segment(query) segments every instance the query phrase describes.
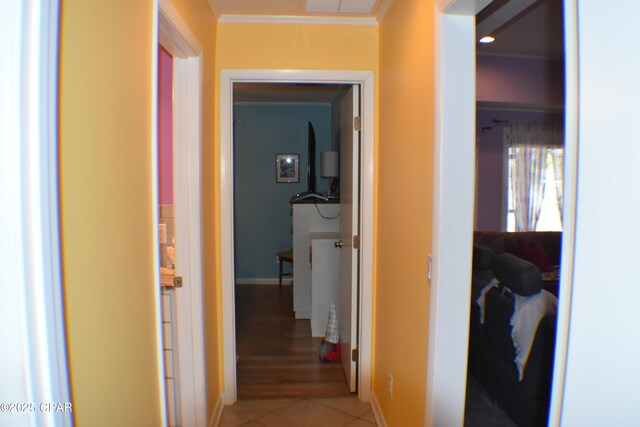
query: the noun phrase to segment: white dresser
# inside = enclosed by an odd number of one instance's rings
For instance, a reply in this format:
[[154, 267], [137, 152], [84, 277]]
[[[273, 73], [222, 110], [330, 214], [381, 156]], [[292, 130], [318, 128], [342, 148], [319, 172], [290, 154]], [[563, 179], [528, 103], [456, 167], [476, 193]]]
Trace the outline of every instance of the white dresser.
[[339, 232], [340, 222], [338, 214], [340, 209], [339, 203], [293, 203], [293, 210], [293, 285], [295, 318], [300, 319], [311, 319], [311, 267], [310, 263], [311, 233], [324, 232]]
[[337, 316], [340, 312], [340, 249], [336, 248], [334, 243], [339, 240], [339, 232], [312, 232], [310, 236], [312, 244], [311, 301], [311, 328], [313, 337], [325, 337], [331, 302], [335, 302]]

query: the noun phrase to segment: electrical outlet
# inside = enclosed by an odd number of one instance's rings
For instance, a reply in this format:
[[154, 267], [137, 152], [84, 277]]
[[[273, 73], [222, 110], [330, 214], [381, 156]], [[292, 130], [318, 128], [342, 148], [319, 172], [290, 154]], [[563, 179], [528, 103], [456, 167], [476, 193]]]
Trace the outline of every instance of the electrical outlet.
[[392, 399], [393, 393], [393, 378], [391, 374], [389, 372], [388, 377], [388, 391], [390, 399]]

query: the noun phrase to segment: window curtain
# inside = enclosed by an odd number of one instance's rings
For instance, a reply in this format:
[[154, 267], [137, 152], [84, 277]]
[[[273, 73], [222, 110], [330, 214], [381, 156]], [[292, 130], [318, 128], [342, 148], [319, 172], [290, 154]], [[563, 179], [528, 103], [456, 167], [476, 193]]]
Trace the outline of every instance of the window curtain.
[[557, 200], [560, 216], [561, 222], [563, 219], [563, 184], [564, 180], [563, 174], [564, 168], [563, 166], [564, 150], [549, 150], [552, 156], [554, 173], [556, 182], [556, 186]]
[[547, 165], [547, 155], [549, 148], [562, 146], [562, 126], [557, 124], [534, 122], [517, 122], [510, 122], [506, 135], [508, 146], [512, 148], [513, 158], [510, 183], [513, 199], [516, 231], [535, 231], [542, 206], [545, 187], [545, 172]]

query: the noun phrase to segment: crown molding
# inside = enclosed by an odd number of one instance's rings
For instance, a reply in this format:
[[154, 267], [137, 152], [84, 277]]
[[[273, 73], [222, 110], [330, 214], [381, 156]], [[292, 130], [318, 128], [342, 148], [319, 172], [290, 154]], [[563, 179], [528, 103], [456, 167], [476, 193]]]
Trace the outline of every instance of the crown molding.
[[379, 24], [380, 23], [381, 23], [393, 2], [393, 0], [381, 0], [378, 7], [376, 11], [375, 18]]
[[210, 8], [214, 14], [218, 19], [222, 16], [221, 11], [217, 1], [215, 0], [207, 0], [207, 4], [208, 3]]
[[353, 25], [376, 26], [379, 24], [375, 17], [340, 17], [308, 16], [280, 16], [258, 15], [220, 15], [218, 23], [247, 23], [290, 24], [321, 25]]

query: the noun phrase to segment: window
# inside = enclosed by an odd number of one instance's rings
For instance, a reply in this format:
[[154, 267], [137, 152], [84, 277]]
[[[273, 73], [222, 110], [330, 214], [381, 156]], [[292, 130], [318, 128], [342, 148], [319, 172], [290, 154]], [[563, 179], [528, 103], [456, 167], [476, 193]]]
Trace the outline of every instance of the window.
[[[523, 148], [515, 145], [507, 147], [507, 231], [556, 231], [562, 231], [562, 174], [564, 149], [559, 147], [540, 146], [528, 149], [534, 152], [524, 159], [520, 158]], [[516, 218], [517, 192], [522, 183], [518, 182], [519, 173], [518, 168], [533, 168], [531, 164], [537, 156], [541, 157], [541, 188], [542, 196], [537, 219], [532, 221], [535, 225], [532, 230], [524, 230], [529, 227], [523, 227], [519, 230], [516, 224]], [[528, 193], [535, 184], [529, 183]], [[535, 196], [527, 193], [527, 198]]]

